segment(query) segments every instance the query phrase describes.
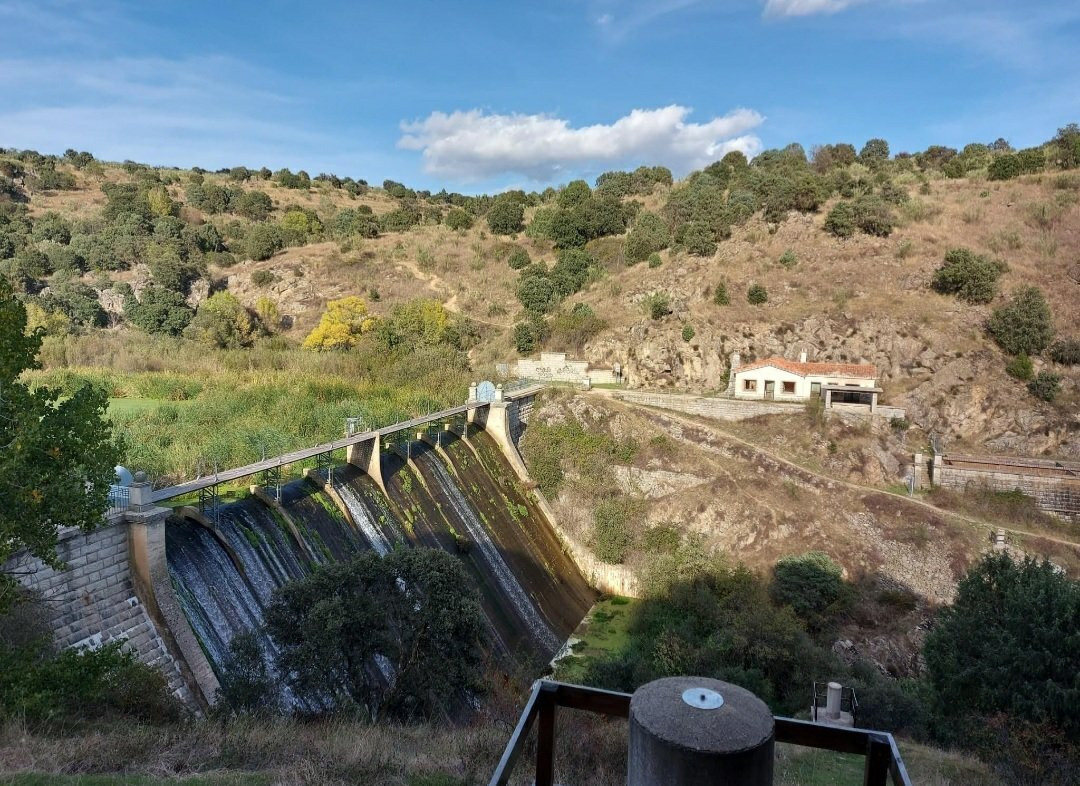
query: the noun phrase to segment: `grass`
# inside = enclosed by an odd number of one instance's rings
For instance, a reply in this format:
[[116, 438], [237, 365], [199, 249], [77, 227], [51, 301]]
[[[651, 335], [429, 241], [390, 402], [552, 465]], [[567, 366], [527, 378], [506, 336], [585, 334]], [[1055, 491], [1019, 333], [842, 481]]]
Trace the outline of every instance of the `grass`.
[[2, 779], [3, 783], [12, 786], [264, 786], [274, 782], [270, 775], [254, 773], [232, 773], [210, 774], [181, 778], [164, 778], [136, 775], [62, 775], [29, 773], [10, 776]]
[[595, 604], [573, 635], [581, 640], [572, 647], [574, 654], [560, 662], [557, 673], [558, 679], [570, 682], [579, 682], [583, 680], [588, 661], [593, 658], [601, 658], [623, 652], [629, 645], [629, 627], [638, 601], [617, 596], [604, 599]]

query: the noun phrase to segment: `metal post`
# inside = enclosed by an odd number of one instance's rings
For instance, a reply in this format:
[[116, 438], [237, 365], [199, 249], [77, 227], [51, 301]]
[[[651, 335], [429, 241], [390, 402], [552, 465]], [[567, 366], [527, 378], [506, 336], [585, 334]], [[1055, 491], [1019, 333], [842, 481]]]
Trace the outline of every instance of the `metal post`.
[[537, 761], [536, 768], [535, 786], [553, 786], [555, 723], [556, 708], [553, 695], [550, 690], [542, 690], [538, 695]]
[[867, 747], [864, 772], [864, 786], [886, 786], [889, 772], [889, 768], [892, 757], [890, 744], [886, 741], [879, 739], [871, 739]]

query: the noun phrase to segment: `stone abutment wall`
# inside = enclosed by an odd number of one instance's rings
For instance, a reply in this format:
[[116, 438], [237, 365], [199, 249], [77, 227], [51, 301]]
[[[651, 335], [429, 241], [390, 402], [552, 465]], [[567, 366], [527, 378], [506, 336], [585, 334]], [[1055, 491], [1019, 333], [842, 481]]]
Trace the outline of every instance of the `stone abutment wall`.
[[[1080, 521], [1080, 463], [1060, 462], [1052, 460], [986, 456], [940, 455], [927, 461], [917, 454], [916, 467], [928, 467], [927, 474], [932, 485], [960, 491], [971, 490], [1018, 491], [1033, 498], [1040, 509], [1051, 514]], [[917, 480], [922, 480], [924, 472], [920, 471]]]

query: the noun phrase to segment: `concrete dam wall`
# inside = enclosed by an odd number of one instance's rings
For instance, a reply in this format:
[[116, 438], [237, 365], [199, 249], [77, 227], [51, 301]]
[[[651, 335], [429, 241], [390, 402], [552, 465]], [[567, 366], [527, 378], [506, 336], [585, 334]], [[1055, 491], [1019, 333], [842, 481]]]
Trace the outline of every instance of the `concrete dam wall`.
[[[321, 564], [345, 560], [369, 550], [383, 555], [393, 548], [429, 547], [443, 549], [460, 557], [479, 589], [493, 652], [505, 666], [551, 659], [591, 606], [596, 594], [533, 493], [514, 443], [523, 422], [514, 403], [475, 409], [463, 434], [444, 431], [411, 432], [390, 451], [380, 444], [349, 454], [354, 463], [323, 468], [278, 488], [253, 488], [250, 497], [203, 510], [158, 508], [163, 493], [144, 484], [131, 487], [132, 508], [92, 533], [65, 533], [60, 552], [68, 568], [58, 572], [22, 557], [23, 584], [40, 591], [56, 611], [53, 627], [59, 646], [93, 646], [120, 638], [130, 643], [143, 661], [163, 668], [176, 695], [197, 710], [213, 703], [232, 639], [240, 633], [254, 632], [267, 665], [272, 665], [277, 647], [262, 629], [263, 615], [276, 588], [305, 576]], [[292, 695], [284, 686], [279, 697], [284, 707], [318, 711], [319, 699]]]

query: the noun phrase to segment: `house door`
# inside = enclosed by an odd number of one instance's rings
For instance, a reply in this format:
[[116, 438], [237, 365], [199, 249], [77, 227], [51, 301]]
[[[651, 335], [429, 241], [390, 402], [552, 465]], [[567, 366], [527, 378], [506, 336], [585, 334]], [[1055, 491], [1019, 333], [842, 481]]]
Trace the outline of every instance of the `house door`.
[[811, 397], [821, 397], [821, 382], [812, 382], [811, 385]]
[[764, 394], [764, 398], [768, 400], [775, 400], [775, 381], [765, 381]]

